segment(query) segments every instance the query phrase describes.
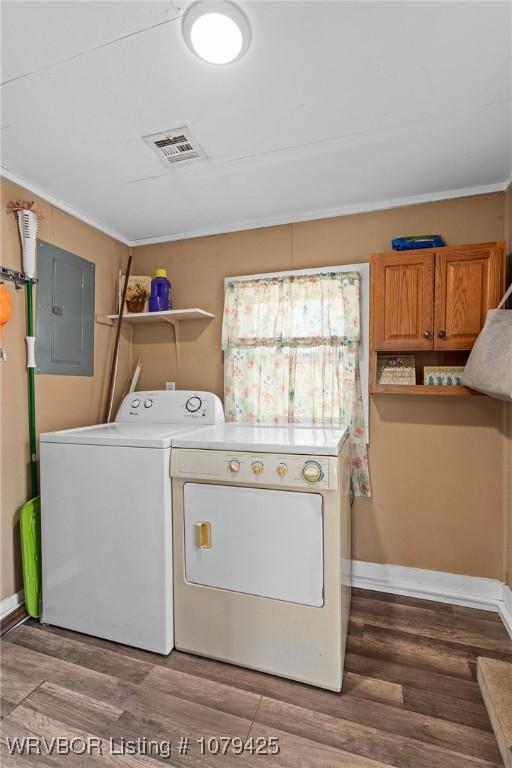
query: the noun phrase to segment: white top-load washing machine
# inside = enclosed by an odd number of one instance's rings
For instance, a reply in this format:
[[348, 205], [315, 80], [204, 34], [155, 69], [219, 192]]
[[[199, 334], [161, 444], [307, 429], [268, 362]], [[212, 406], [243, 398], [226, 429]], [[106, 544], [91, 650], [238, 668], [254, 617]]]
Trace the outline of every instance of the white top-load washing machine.
[[339, 691], [341, 687], [350, 600], [350, 551], [349, 448], [348, 429], [299, 426], [272, 427], [225, 424], [175, 438], [171, 461], [174, 536], [175, 642], [176, 648]]
[[177, 435], [225, 421], [220, 399], [211, 393], [188, 391], [147, 391], [133, 393], [125, 398], [114, 423], [41, 434], [41, 513], [42, 535], [42, 622], [168, 655], [174, 645], [172, 563], [172, 529], [170, 459], [173, 440]]

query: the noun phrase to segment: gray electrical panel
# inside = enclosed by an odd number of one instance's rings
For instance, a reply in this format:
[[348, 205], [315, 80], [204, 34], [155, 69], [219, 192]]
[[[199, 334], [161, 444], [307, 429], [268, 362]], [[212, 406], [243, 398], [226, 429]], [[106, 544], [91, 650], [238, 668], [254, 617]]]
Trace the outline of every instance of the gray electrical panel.
[[95, 292], [95, 264], [44, 241], [38, 241], [37, 260], [37, 313], [36, 368], [38, 373], [65, 375], [90, 376], [94, 375], [94, 314]]

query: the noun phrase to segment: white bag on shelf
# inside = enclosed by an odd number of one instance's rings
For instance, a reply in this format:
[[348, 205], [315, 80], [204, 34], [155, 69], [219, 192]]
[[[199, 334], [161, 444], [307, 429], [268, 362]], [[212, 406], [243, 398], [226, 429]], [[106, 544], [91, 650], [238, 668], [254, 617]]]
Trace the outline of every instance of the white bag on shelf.
[[512, 311], [502, 308], [512, 291], [511, 284], [496, 309], [488, 311], [484, 326], [475, 343], [469, 357], [462, 375], [462, 380], [464, 385], [489, 396], [508, 401], [512, 400]]

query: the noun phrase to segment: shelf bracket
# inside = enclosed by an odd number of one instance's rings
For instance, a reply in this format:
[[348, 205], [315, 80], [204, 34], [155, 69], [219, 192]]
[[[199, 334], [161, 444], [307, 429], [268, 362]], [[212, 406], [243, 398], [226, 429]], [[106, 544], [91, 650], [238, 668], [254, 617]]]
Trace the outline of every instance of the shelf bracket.
[[175, 356], [176, 368], [176, 376], [179, 368], [179, 333], [180, 320], [174, 320], [169, 318], [165, 318], [165, 321], [170, 324], [173, 328], [174, 336]]
[[[117, 319], [111, 319], [109, 316], [105, 315], [96, 314], [95, 319], [95, 323], [111, 327], [117, 326]], [[125, 319], [124, 315], [121, 322], [123, 328], [129, 327], [129, 321]]]
[[108, 318], [104, 315], [101, 315], [97, 314], [95, 318], [96, 323], [108, 326], [112, 326], [114, 325], [113, 321]]

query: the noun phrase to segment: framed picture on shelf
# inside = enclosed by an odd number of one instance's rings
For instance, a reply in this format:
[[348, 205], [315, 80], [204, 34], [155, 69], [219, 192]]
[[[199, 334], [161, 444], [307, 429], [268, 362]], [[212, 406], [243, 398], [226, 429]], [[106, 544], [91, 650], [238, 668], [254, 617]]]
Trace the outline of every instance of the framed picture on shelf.
[[379, 354], [377, 358], [377, 384], [382, 385], [407, 385], [416, 384], [415, 355], [381, 355]]
[[464, 366], [424, 366], [424, 385], [429, 386], [463, 386], [462, 378], [462, 374], [464, 370]]

